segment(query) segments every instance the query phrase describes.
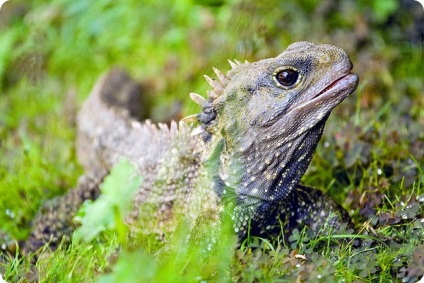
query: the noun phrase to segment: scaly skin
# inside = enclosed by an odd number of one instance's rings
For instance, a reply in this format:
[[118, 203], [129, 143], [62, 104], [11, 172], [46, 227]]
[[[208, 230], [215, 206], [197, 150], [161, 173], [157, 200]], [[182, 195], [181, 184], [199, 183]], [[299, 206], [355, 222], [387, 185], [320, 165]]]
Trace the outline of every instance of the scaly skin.
[[[98, 186], [91, 180], [101, 180], [120, 158], [125, 157], [133, 163], [145, 180], [135, 199], [136, 208], [129, 222], [136, 221], [148, 231], [159, 232], [174, 229], [173, 218], [179, 215], [189, 218], [193, 224], [206, 217], [218, 220], [223, 198], [236, 201], [233, 216], [235, 229], [241, 240], [250, 235], [273, 237], [282, 232], [287, 235], [292, 229], [307, 226], [315, 231], [327, 223], [337, 228], [347, 218], [347, 214], [331, 199], [319, 191], [298, 184], [309, 164], [330, 112], [357, 88], [358, 76], [350, 73], [352, 65], [346, 53], [339, 48], [329, 45], [318, 45], [306, 42], [299, 42], [291, 45], [280, 56], [251, 63], [231, 63], [233, 68], [225, 75], [216, 70], [218, 80], [207, 79], [213, 87], [206, 99], [196, 94], [191, 94], [192, 99], [202, 107], [202, 112], [177, 123], [156, 126], [148, 121], [140, 122], [135, 117], [141, 117], [133, 105], [139, 95], [130, 79], [118, 71], [111, 72], [100, 80], [83, 106], [78, 117], [78, 156], [86, 171], [78, 186], [67, 195], [58, 199], [54, 207], [34, 220], [34, 231], [24, 245], [27, 251], [34, 251], [48, 241], [54, 247], [64, 235], [68, 235], [75, 226], [72, 219], [77, 207], [87, 198], [94, 199], [98, 194]], [[200, 125], [196, 127], [189, 123], [190, 118], [199, 121]]]

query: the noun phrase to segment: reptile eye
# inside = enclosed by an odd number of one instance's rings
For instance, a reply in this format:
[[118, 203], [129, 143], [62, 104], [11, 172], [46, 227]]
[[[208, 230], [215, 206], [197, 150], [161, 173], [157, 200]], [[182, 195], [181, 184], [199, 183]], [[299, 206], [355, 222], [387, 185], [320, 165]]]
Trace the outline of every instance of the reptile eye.
[[286, 68], [286, 69], [279, 70], [275, 75], [275, 79], [279, 82], [278, 83], [285, 87], [289, 87], [294, 85], [297, 83], [300, 76], [298, 71], [290, 68]]

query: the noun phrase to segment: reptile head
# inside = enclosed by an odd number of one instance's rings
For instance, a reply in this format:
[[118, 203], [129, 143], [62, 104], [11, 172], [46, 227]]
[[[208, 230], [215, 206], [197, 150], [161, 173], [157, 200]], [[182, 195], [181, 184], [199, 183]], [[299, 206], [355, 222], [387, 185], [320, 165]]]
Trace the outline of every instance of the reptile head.
[[321, 135], [326, 120], [332, 109], [357, 88], [358, 76], [351, 73], [352, 65], [346, 52], [339, 48], [331, 45], [319, 45], [307, 42], [299, 42], [291, 45], [277, 57], [250, 63], [231, 63], [233, 67], [225, 76], [215, 69], [219, 80], [207, 79], [213, 87], [207, 100], [192, 93], [192, 99], [203, 106], [203, 112], [197, 116], [202, 123], [203, 135], [206, 141], [211, 137], [223, 145], [220, 160], [220, 177], [225, 186], [234, 189], [238, 197], [242, 196], [253, 197], [269, 201], [275, 201], [283, 198], [296, 186], [307, 167]]

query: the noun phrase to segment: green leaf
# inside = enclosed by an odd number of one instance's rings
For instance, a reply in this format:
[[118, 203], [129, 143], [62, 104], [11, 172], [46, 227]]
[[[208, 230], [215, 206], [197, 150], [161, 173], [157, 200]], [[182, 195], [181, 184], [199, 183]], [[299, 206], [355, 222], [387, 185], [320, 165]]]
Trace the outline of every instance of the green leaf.
[[74, 240], [77, 241], [83, 240], [88, 242], [95, 238], [101, 231], [108, 230], [116, 230], [120, 236], [125, 233], [126, 227], [124, 223], [124, 218], [132, 209], [134, 197], [142, 182], [141, 176], [137, 175], [137, 172], [133, 165], [127, 160], [121, 160], [118, 164], [114, 166], [109, 176], [106, 177], [100, 189], [102, 193], [96, 201], [92, 202], [86, 202], [78, 213], [77, 218], [82, 224], [74, 233]]

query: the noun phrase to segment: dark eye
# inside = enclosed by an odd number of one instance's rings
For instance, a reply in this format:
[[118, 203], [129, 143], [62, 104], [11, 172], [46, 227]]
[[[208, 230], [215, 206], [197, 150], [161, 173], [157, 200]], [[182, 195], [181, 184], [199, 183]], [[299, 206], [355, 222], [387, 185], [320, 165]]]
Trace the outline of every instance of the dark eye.
[[276, 80], [283, 86], [288, 87], [293, 86], [298, 80], [299, 76], [299, 72], [293, 69], [288, 68], [286, 69], [280, 70], [275, 76]]

